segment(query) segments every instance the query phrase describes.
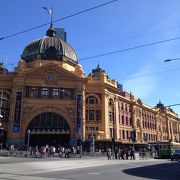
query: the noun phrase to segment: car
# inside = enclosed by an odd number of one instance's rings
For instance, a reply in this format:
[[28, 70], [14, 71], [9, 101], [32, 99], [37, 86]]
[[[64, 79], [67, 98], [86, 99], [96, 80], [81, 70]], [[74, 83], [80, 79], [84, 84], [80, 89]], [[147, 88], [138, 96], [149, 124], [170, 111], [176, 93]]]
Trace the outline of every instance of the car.
[[175, 150], [175, 151], [171, 156], [171, 161], [175, 160], [177, 160], [175, 161], [180, 160], [180, 150]]

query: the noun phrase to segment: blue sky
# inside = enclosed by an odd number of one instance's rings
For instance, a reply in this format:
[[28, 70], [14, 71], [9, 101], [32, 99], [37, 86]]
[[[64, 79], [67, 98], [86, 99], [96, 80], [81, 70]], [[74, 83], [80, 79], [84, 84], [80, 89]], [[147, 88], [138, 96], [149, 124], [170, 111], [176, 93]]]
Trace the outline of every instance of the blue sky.
[[[154, 42], [160, 41], [177, 37], [180, 37], [180, 0], [120, 0], [111, 4], [62, 21], [56, 22], [53, 27], [60, 27], [65, 28], [67, 35], [67, 41], [76, 51], [79, 59], [133, 47]], [[180, 85], [179, 81], [180, 69], [180, 61], [174, 61], [167, 63], [163, 63], [163, 59], [176, 58], [180, 57], [180, 40], [177, 40], [133, 50], [87, 60], [78, 62], [82, 65], [85, 72], [88, 75], [92, 69], [96, 67], [98, 63], [107, 73], [110, 77], [116, 80], [123, 85], [124, 90], [128, 92], [132, 92], [136, 97], [141, 99], [145, 103], [154, 106], [161, 100], [166, 105], [175, 104], [180, 103]], [[29, 28], [43, 24], [49, 21], [49, 16], [42, 8], [43, 6], [50, 7], [52, 3], [54, 7], [54, 18], [55, 20], [106, 2], [111, 1], [109, 0], [48, 0], [1, 0], [0, 13], [1, 20], [0, 37], [4, 37]], [[44, 36], [48, 26], [47, 26], [0, 41], [0, 59], [6, 65], [17, 62], [25, 46], [31, 41]], [[172, 108], [180, 115], [180, 105]], [[7, 67], [11, 69], [12, 65]]]

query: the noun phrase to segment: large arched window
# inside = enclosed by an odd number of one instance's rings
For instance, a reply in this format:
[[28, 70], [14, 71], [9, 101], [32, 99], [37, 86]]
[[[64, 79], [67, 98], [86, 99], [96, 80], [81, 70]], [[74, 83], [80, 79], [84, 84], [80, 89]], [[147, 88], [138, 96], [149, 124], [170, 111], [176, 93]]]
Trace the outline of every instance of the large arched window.
[[53, 145], [57, 146], [58, 145], [65, 146], [69, 146], [70, 144], [70, 135], [71, 133], [70, 128], [66, 120], [60, 115], [56, 113], [52, 112], [46, 112], [42, 113], [33, 118], [26, 129], [26, 133], [25, 142], [27, 144], [29, 138], [29, 145], [32, 146], [43, 146], [48, 144], [49, 145]]
[[86, 99], [86, 120], [89, 121], [101, 121], [101, 111], [100, 104], [98, 104], [98, 100], [97, 97], [93, 96], [88, 96]]
[[8, 95], [5, 91], [1, 90], [0, 91], [0, 113], [2, 116], [2, 120], [4, 121], [8, 120], [10, 109], [10, 100], [9, 93]]
[[33, 119], [30, 123], [27, 129], [31, 129], [29, 130], [35, 129], [33, 130], [42, 129], [46, 129], [44, 130], [50, 129], [50, 130], [52, 129], [57, 130], [57, 129], [61, 130], [70, 131], [69, 125], [68, 124], [64, 118], [56, 113], [50, 112], [47, 112], [40, 114]]

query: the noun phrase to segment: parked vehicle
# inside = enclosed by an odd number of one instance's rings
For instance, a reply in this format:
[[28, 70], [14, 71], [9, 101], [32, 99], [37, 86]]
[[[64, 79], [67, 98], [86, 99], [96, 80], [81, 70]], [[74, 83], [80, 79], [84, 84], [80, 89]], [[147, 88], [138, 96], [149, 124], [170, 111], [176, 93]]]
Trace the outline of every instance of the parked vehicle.
[[177, 160], [175, 161], [180, 160], [180, 150], [175, 150], [173, 154], [172, 152], [171, 158], [171, 161], [175, 160]]

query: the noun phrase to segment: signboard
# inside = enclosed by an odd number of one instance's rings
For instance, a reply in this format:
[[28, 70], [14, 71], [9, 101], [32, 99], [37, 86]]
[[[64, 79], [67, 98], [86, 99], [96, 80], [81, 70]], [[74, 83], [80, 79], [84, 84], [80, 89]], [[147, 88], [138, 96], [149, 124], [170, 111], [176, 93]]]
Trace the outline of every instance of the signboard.
[[13, 126], [13, 132], [19, 132], [19, 124], [14, 123]]

